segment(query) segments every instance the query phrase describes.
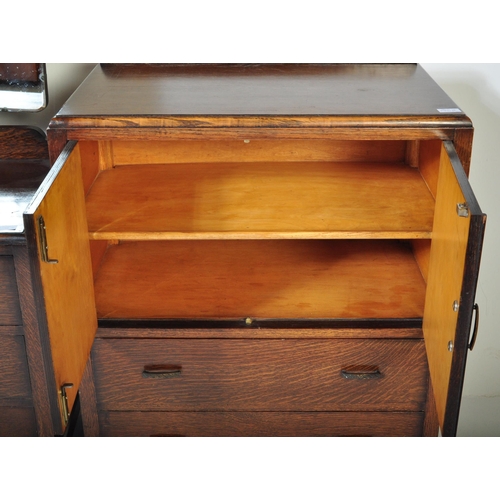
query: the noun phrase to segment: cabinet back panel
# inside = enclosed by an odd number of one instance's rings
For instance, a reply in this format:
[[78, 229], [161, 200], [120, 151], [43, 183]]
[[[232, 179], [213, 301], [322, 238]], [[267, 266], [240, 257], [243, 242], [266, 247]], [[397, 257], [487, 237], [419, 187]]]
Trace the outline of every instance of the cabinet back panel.
[[318, 140], [249, 140], [242, 136], [241, 140], [230, 140], [210, 141], [206, 140], [188, 141], [173, 140], [169, 141], [149, 141], [146, 147], [144, 141], [112, 141], [112, 154], [114, 166], [122, 165], [180, 163], [235, 162], [284, 161], [351, 161], [400, 162], [405, 160], [406, 146], [406, 141]]

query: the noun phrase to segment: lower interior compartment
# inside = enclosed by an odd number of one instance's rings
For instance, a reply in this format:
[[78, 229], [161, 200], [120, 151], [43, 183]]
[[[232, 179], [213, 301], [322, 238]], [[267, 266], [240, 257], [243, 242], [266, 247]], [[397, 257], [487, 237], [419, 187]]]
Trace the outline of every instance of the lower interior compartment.
[[241, 240], [133, 241], [110, 244], [96, 269], [95, 278], [95, 291], [98, 318], [135, 319], [189, 318], [195, 319], [268, 318], [422, 318], [425, 298], [425, 283], [409, 242], [396, 240]]

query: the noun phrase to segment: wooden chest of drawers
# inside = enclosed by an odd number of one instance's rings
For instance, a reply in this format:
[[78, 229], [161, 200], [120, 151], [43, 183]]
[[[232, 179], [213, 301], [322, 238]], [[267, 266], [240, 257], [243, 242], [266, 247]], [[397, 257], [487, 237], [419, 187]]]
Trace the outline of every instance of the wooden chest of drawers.
[[467, 181], [473, 130], [469, 119], [417, 65], [103, 65], [98, 66], [52, 121], [48, 133], [53, 170], [25, 214], [37, 294], [43, 295], [44, 329], [52, 345], [55, 386], [62, 389], [59, 406], [62, 429], [79, 387], [85, 435], [430, 435], [455, 435], [485, 220]]

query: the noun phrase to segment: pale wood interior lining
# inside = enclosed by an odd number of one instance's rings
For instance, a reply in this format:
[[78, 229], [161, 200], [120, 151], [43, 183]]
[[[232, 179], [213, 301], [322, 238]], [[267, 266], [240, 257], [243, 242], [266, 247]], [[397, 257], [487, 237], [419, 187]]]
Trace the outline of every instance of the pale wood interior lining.
[[187, 140], [149, 141], [146, 147], [144, 141], [111, 141], [111, 145], [102, 148], [111, 153], [114, 166], [177, 163], [269, 162], [298, 161], [337, 161], [404, 162], [406, 157], [407, 143], [403, 141], [331, 140], [256, 140], [243, 138], [239, 140], [220, 140], [216, 141], [204, 140]]
[[253, 163], [168, 164], [164, 165], [124, 166], [102, 171], [87, 198], [87, 214], [91, 239], [121, 239], [249, 238], [429, 238], [431, 234], [434, 208], [434, 201], [418, 170], [401, 163], [341, 162], [257, 162]]
[[95, 288], [98, 318], [190, 318], [211, 319], [253, 317], [260, 318], [422, 318], [425, 292], [425, 285], [409, 245], [404, 242], [385, 240], [328, 241], [322, 240], [253, 240], [249, 241], [194, 241], [127, 242], [109, 247], [96, 277]]
[[[32, 215], [33, 221], [37, 221], [41, 215], [44, 219], [50, 258], [59, 260], [56, 266], [41, 261], [40, 268], [56, 386], [59, 388], [66, 383], [72, 383], [73, 387], [68, 389], [67, 393], [69, 406], [73, 405], [90, 351], [97, 327], [93, 283], [91, 271], [91, 258], [86, 238], [88, 231], [85, 215], [85, 201], [83, 195], [80, 149], [77, 144], [75, 149], [70, 153], [44, 197]], [[60, 168], [57, 163], [53, 168]]]
[[458, 203], [463, 203], [465, 199], [446, 150], [442, 147], [439, 179], [437, 184], [436, 211], [428, 275], [428, 289], [425, 306], [425, 313], [423, 327], [431, 378], [436, 401], [436, 406], [441, 429], [443, 429], [452, 359], [452, 353], [448, 348], [448, 342], [454, 342], [458, 315], [457, 311], [453, 307], [454, 301], [460, 301], [463, 273], [457, 273], [464, 268], [470, 222], [470, 217], [458, 217], [456, 209]]

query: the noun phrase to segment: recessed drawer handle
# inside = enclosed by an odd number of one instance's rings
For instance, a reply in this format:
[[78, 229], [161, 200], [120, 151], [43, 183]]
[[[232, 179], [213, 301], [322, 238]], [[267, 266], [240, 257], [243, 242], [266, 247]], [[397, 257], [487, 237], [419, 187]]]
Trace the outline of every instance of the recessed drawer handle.
[[360, 380], [369, 379], [374, 379], [381, 378], [382, 374], [377, 366], [358, 366], [356, 367], [348, 367], [341, 370], [341, 374], [343, 378], [350, 379], [356, 379]]
[[182, 366], [178, 365], [168, 364], [164, 364], [160, 365], [145, 365], [142, 374], [142, 378], [169, 378], [179, 376], [181, 376]]

